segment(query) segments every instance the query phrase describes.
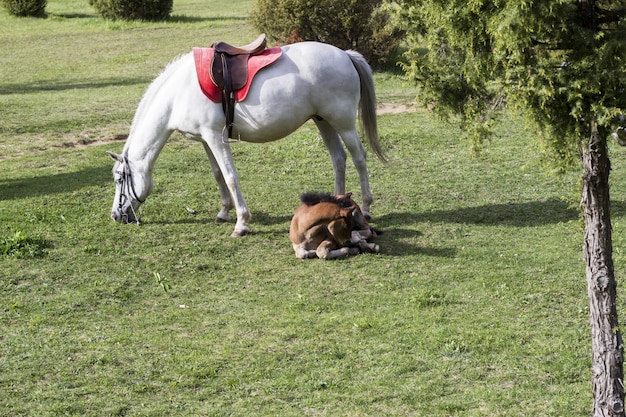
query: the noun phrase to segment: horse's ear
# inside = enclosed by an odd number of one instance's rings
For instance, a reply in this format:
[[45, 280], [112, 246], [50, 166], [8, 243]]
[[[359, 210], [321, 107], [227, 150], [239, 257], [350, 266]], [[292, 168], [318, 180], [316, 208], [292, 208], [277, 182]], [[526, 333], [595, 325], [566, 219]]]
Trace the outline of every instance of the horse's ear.
[[107, 154], [115, 161], [119, 162], [123, 162], [123, 157], [120, 155], [110, 151], [106, 151]]

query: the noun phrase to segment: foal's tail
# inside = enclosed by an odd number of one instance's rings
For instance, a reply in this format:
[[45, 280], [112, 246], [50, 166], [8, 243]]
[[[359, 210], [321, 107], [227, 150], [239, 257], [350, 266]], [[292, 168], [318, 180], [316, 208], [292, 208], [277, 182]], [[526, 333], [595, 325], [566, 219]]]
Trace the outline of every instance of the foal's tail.
[[357, 71], [360, 79], [360, 87], [361, 93], [359, 114], [365, 135], [370, 146], [381, 161], [386, 162], [385, 156], [379, 142], [377, 127], [376, 106], [376, 99], [373, 79], [371, 69], [369, 65], [360, 53], [350, 50], [346, 51]]

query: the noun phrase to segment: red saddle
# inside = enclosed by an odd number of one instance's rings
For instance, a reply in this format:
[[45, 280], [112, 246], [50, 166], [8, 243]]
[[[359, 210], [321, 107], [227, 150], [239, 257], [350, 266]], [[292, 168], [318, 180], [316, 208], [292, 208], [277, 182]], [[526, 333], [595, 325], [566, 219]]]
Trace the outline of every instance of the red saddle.
[[[214, 48], [193, 48], [194, 57], [199, 85], [203, 93], [212, 101], [218, 103], [222, 102], [222, 92], [220, 88], [213, 79], [211, 73], [215, 53]], [[238, 102], [245, 100], [254, 77], [260, 70], [276, 62], [282, 56], [282, 49], [278, 47], [269, 48], [258, 54], [249, 56], [247, 63], [247, 79], [243, 86], [235, 91], [235, 101]]]

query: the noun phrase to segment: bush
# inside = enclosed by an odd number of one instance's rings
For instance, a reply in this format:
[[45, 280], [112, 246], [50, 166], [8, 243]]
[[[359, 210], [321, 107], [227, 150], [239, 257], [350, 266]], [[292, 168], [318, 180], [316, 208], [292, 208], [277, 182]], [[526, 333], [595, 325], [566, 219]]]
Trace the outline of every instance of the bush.
[[0, 236], [0, 253], [5, 256], [19, 258], [30, 258], [41, 257], [45, 255], [45, 249], [50, 246], [42, 239], [29, 237], [17, 230], [15, 233], [9, 236]]
[[167, 19], [171, 13], [173, 5], [173, 0], [88, 0], [89, 4], [95, 9], [98, 14], [108, 19], [136, 20], [155, 21]]
[[397, 49], [404, 32], [394, 20], [394, 9], [395, 3], [384, 0], [320, 0], [313, 2], [309, 0], [257, 0], [255, 9], [252, 14], [252, 22], [257, 30], [266, 33], [271, 40], [285, 44], [300, 41], [317, 41], [331, 44], [343, 49], [353, 49], [359, 51], [374, 66], [384, 65]]
[[8, 11], [12, 15], [22, 17], [30, 16], [33, 17], [45, 17], [45, 10], [47, 2], [46, 0], [1, 0], [3, 5]]

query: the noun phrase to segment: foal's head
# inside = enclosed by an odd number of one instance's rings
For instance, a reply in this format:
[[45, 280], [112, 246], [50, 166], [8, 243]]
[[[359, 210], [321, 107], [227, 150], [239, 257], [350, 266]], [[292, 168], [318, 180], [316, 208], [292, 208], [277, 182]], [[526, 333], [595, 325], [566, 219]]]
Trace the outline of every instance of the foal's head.
[[370, 226], [357, 203], [351, 198], [352, 193], [348, 193], [346, 194], [334, 196], [336, 198], [336, 202], [340, 207], [340, 212], [351, 230], [360, 230], [369, 229]]
[[306, 193], [301, 195], [301, 201], [308, 206], [312, 206], [322, 202], [334, 203], [338, 205], [340, 209], [340, 216], [343, 218], [350, 230], [360, 230], [369, 229], [370, 227], [368, 222], [357, 203], [352, 198], [352, 193], [337, 195], [333, 195], [329, 193]]

